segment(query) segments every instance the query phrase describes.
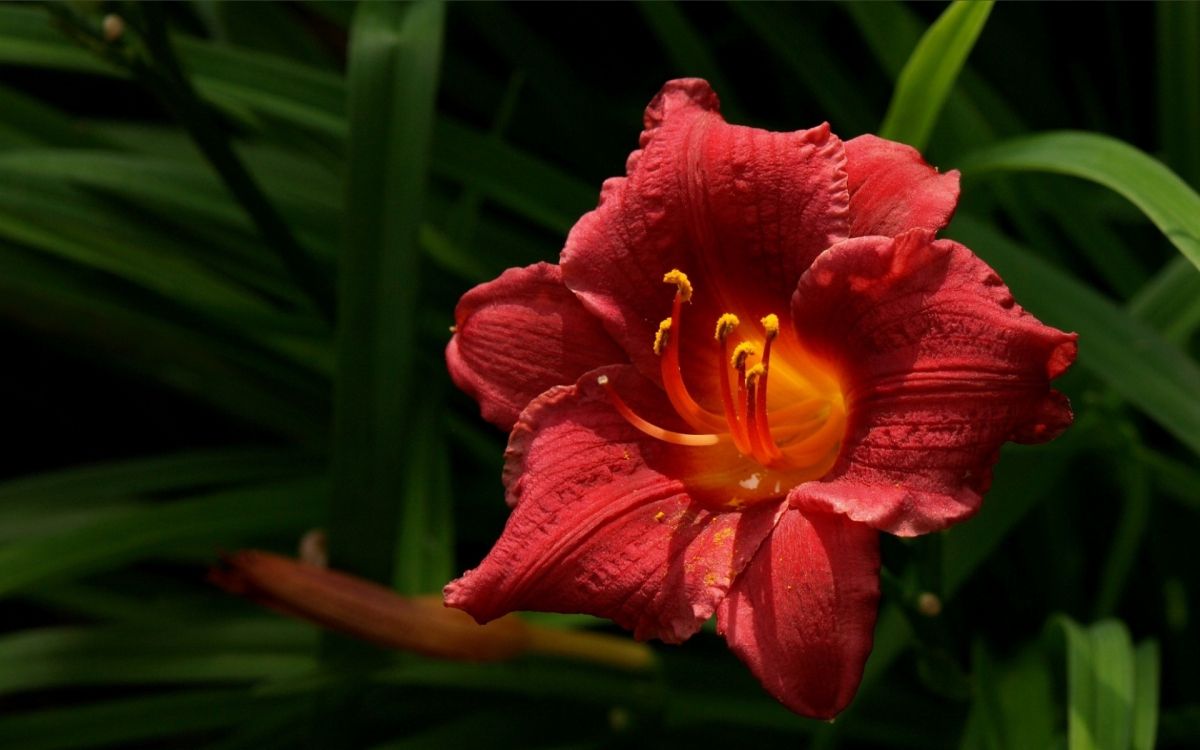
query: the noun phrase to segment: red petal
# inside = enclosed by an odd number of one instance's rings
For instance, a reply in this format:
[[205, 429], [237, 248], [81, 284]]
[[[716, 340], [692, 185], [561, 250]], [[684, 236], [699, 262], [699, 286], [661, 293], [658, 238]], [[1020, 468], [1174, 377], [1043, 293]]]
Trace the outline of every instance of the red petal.
[[838, 369], [850, 416], [839, 461], [824, 480], [799, 485], [788, 498], [795, 505], [810, 510], [836, 511], [885, 531], [906, 536], [940, 529], [974, 514], [990, 482], [990, 469], [1004, 440], [1036, 441], [1053, 438], [1072, 421], [1066, 398], [1051, 390], [1048, 383], [1074, 361], [1077, 337], [1044, 325], [1016, 305], [1000, 278], [967, 248], [947, 240], [933, 241], [931, 231], [915, 230], [895, 239], [875, 237], [848, 240], [823, 254], [801, 280], [793, 300], [793, 319], [802, 341]]
[[552, 386], [573, 383], [581, 374], [602, 365], [626, 362], [627, 356], [562, 283], [560, 267], [541, 262], [525, 268], [510, 269], [491, 282], [477, 286], [462, 297], [455, 311], [456, 331], [446, 350], [447, 365], [456, 385], [479, 401], [483, 417], [505, 430], [510, 429], [520, 413], [532, 399]]
[[940, 174], [925, 162], [918, 151], [910, 146], [869, 135], [863, 135], [846, 142], [846, 168], [850, 198], [850, 237], [874, 235], [895, 236], [914, 227], [938, 230], [947, 225], [955, 210], [959, 196], [959, 173], [955, 170]]
[[[676, 643], [692, 635], [712, 613], [735, 577], [772, 527], [781, 503], [763, 503], [746, 512], [713, 513], [688, 496], [681, 482], [656, 467], [669, 447], [634, 430], [613, 410], [590, 373], [579, 386], [556, 388], [535, 400], [518, 420], [506, 471], [513, 510], [502, 536], [480, 566], [445, 587], [446, 604], [466, 610], [482, 623], [521, 609], [590, 614], [611, 618], [641, 639], [656, 637]], [[603, 370], [628, 398], [640, 401], [638, 390], [657, 392], [657, 388], [626, 366]]]
[[562, 255], [565, 282], [602, 321], [643, 372], [657, 381], [659, 364], [651, 348], [659, 321], [669, 316], [674, 289], [663, 285], [663, 274], [675, 267], [690, 275], [697, 292], [684, 312], [685, 362], [685, 372], [698, 372], [687, 356], [702, 356], [699, 371], [714, 372], [711, 351], [714, 324], [722, 312], [735, 312], [751, 323], [763, 314], [783, 311], [801, 274], [817, 254], [848, 235], [848, 205], [842, 144], [825, 125], [806, 131], [779, 133], [727, 124], [719, 114], [716, 96], [703, 80], [685, 79], [669, 82], [648, 106], [640, 146], [627, 161], [627, 177], [606, 180], [598, 209], [582, 217], [570, 233]]
[[872, 643], [879, 592], [879, 565], [878, 534], [872, 529], [835, 514], [805, 514], [794, 510], [783, 513], [778, 525], [737, 580], [718, 610], [718, 629], [771, 695], [795, 712], [828, 720], [844, 709], [856, 693]]

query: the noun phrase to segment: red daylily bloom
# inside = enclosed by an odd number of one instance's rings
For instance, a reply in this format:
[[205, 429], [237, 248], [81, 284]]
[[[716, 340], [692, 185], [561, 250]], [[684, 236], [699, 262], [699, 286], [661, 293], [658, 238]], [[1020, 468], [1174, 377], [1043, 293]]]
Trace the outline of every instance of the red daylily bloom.
[[908, 537], [944, 528], [976, 512], [1002, 442], [1051, 440], [1072, 421], [1066, 398], [1048, 386], [1075, 359], [1075, 336], [1045, 326], [1018, 307], [997, 275], [963, 245], [934, 238], [957, 206], [958, 173], [937, 174], [913, 148], [867, 135], [842, 143], [826, 126], [784, 134], [729, 125], [719, 116], [717, 98], [705, 81], [688, 79], [669, 82], [647, 108], [640, 146], [628, 159], [627, 176], [604, 183], [598, 208], [580, 219], [568, 237], [560, 262], [512, 270], [462, 297], [446, 359], [455, 382], [479, 400], [484, 417], [511, 432], [503, 477], [512, 514], [499, 541], [480, 565], [446, 587], [445, 601], [484, 622], [518, 609], [592, 613], [612, 619], [641, 638], [684, 641], [715, 613], [719, 631], [772, 695], [798, 713], [826, 719], [843, 710], [855, 693], [871, 644], [878, 597], [878, 530]]

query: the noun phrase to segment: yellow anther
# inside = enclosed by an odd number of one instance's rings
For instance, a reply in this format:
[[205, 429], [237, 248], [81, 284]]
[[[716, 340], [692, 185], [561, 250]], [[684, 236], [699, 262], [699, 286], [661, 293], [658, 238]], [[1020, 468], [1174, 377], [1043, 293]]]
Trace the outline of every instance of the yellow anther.
[[761, 363], [759, 363], [748, 369], [745, 376], [748, 384], [754, 383], [764, 374], [765, 369]]
[[734, 314], [730, 313], [726, 313], [721, 315], [717, 322], [715, 336], [718, 341], [721, 341], [740, 324], [740, 319]]
[[761, 323], [765, 331], [768, 338], [773, 338], [777, 336], [779, 332], [779, 318], [774, 314], [769, 314], [761, 319]]
[[655, 336], [653, 347], [655, 355], [661, 355], [663, 350], [668, 345], [670, 331], [672, 323], [672, 319], [668, 318], [661, 321]]
[[687, 275], [683, 272], [677, 269], [672, 269], [665, 274], [663, 278], [663, 282], [669, 284], [674, 284], [677, 288], [680, 299], [684, 302], [690, 301], [693, 289]]
[[750, 342], [741, 342], [735, 348], [731, 360], [731, 365], [736, 369], [742, 369], [745, 365], [746, 359], [751, 356], [755, 355], [757, 351], [756, 347]]

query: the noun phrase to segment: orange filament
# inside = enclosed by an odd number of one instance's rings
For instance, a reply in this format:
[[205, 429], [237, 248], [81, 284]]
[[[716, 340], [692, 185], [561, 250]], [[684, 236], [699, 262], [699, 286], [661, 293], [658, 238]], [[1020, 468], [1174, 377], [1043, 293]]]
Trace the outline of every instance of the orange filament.
[[736, 361], [736, 357], [731, 357], [728, 351], [727, 336], [741, 323], [735, 314], [727, 313], [722, 315], [717, 324], [716, 337], [720, 344], [720, 360], [718, 367], [720, 374], [720, 383], [722, 402], [726, 423], [734, 443], [740, 453], [746, 455], [751, 453], [751, 447], [743, 420], [739, 415], [735, 406], [729, 372], [730, 368], [725, 366], [726, 362]]
[[724, 426], [724, 419], [700, 406], [691, 395], [683, 379], [680, 357], [682, 333], [681, 322], [682, 304], [690, 300], [692, 293], [692, 287], [686, 275], [676, 268], [664, 275], [664, 282], [676, 285], [677, 289], [673, 302], [671, 318], [661, 323], [655, 341], [655, 352], [662, 354], [661, 371], [665, 391], [676, 412], [694, 429], [721, 430]]
[[760, 379], [766, 371], [760, 362], [748, 370], [745, 376], [745, 390], [746, 394], [745, 411], [747, 430], [751, 447], [751, 454], [757, 462], [765, 466], [774, 463], [773, 458], [763, 439], [773, 444], [765, 419], [766, 412], [765, 407], [761, 402], [765, 399], [765, 392], [761, 392], [758, 386]]
[[[739, 341], [731, 337], [740, 325], [739, 316], [727, 311], [716, 320], [714, 340], [719, 378], [720, 414], [698, 403], [687, 387], [682, 372], [682, 308], [695, 292], [686, 274], [675, 268], [664, 275], [663, 282], [676, 286], [670, 317], [660, 323], [653, 342], [654, 353], [660, 355], [663, 387], [674, 410], [695, 432], [687, 433], [664, 429], [639, 416], [620, 398], [604, 375], [597, 378], [617, 412], [639, 431], [668, 443], [692, 447], [727, 445], [723, 452], [698, 455], [696, 480], [720, 496], [716, 501], [734, 506], [779, 495], [783, 487], [822, 476], [835, 462], [846, 425], [846, 407], [838, 386], [825, 369], [791, 338], [778, 353], [773, 352], [781, 331], [779, 317], [773, 313], [760, 318], [762, 339]], [[769, 410], [769, 388], [774, 389], [775, 410]]]
[[755, 409], [756, 425], [762, 449], [771, 462], [777, 461], [782, 455], [771, 434], [767, 417], [767, 389], [772, 343], [779, 333], [779, 324], [778, 317], [774, 314], [769, 314], [761, 319], [765, 334], [764, 350], [760, 364], [762, 371], [759, 379]]
[[716, 434], [689, 434], [676, 432], [663, 429], [649, 422], [638, 415], [623, 401], [610, 384], [608, 377], [604, 374], [597, 377], [597, 383], [603, 387], [611, 403], [621, 416], [633, 426], [649, 436], [674, 444], [695, 447], [716, 445], [720, 440], [720, 436]]

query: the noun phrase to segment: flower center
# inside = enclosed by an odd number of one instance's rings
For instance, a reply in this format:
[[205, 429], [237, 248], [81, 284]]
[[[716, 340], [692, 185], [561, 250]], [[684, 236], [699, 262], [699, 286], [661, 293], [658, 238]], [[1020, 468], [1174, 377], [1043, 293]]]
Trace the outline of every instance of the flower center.
[[[794, 336], [781, 336], [780, 318], [772, 313], [761, 318], [760, 327], [749, 336], [739, 339], [734, 336], [741, 323], [738, 315], [727, 311], [717, 318], [711, 356], [702, 357], [717, 369], [716, 388], [719, 392], [720, 412], [706, 407], [696, 400], [685, 382], [681, 354], [684, 343], [682, 315], [684, 303], [690, 303], [694, 290], [686, 274], [676, 269], [666, 273], [663, 281], [676, 287], [671, 316], [661, 322], [653, 343], [654, 352], [660, 356], [663, 387], [674, 410], [695, 432], [681, 432], [665, 429], [641, 417], [623, 400], [605, 375], [598, 379], [615, 409], [633, 426], [649, 436], [673, 444], [692, 447], [732, 447], [737, 455], [718, 462], [726, 468], [708, 467], [709, 476], [739, 471], [743, 474], [747, 460], [768, 471], [752, 474], [755, 487], [773, 476], [778, 481], [766, 483], [789, 487], [821, 476], [831, 468], [839, 450], [846, 424], [846, 409], [841, 390], [829, 370], [804, 351]], [[769, 488], [766, 493], [754, 493], [757, 500], [770, 495]], [[744, 488], [750, 476], [736, 482]]]

